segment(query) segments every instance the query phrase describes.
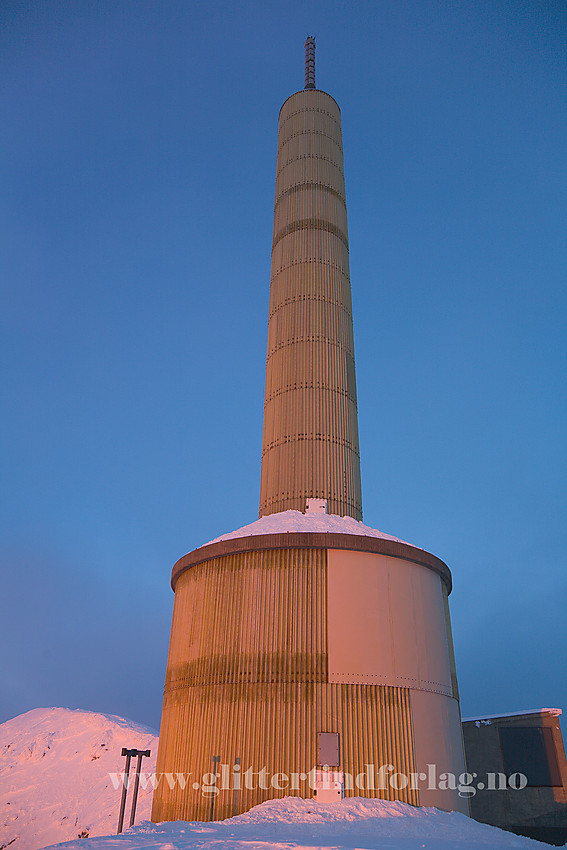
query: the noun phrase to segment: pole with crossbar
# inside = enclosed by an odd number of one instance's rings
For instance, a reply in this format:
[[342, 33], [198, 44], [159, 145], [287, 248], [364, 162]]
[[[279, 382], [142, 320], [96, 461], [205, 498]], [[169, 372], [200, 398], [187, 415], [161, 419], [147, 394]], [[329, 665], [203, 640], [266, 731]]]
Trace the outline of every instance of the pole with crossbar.
[[138, 756], [136, 771], [133, 794], [131, 813], [129, 826], [131, 827], [134, 825], [139, 785], [141, 768], [142, 758], [150, 756], [151, 752], [149, 749], [145, 751], [137, 751], [137, 758]]
[[128, 782], [130, 769], [130, 764], [133, 752], [136, 752], [126, 748], [122, 748], [122, 756], [126, 756], [125, 770], [123, 776], [123, 784], [119, 816], [117, 834], [121, 834], [123, 827], [124, 816], [128, 786]]
[[126, 801], [129, 784], [129, 778], [131, 759], [136, 756], [138, 757], [135, 779], [130, 821], [129, 826], [133, 826], [134, 822], [139, 786], [142, 757], [150, 757], [151, 751], [149, 750], [142, 751], [137, 749], [131, 749], [123, 748], [121, 754], [126, 757], [125, 770], [123, 776], [123, 785], [118, 823], [117, 834], [121, 834], [123, 829]]

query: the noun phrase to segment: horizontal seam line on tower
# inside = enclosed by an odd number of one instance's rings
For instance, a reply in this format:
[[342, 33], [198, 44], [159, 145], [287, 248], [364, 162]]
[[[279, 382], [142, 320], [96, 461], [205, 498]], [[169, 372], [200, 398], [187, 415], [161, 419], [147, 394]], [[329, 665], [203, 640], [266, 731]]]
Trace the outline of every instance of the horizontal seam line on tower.
[[335, 137], [321, 130], [313, 129], [301, 130], [297, 130], [290, 134], [282, 141], [278, 144], [277, 153], [278, 157], [282, 147], [290, 141], [295, 138], [302, 135], [314, 135], [321, 136], [330, 140], [338, 147], [342, 156], [344, 155], [342, 145]]
[[354, 364], [354, 353], [350, 349], [346, 347], [338, 340], [317, 334], [313, 334], [302, 338], [300, 337], [289, 339], [283, 342], [280, 342], [268, 351], [267, 356], [267, 361], [277, 352], [289, 346], [308, 342], [306, 343], [320, 342], [327, 343], [338, 348], [351, 358]]
[[282, 172], [291, 165], [295, 164], [302, 160], [309, 159], [315, 159], [329, 163], [335, 167], [344, 178], [342, 164], [337, 162], [329, 157], [324, 155], [314, 154], [299, 154], [296, 156], [292, 157], [280, 164], [279, 168], [276, 171], [276, 184]]
[[[271, 510], [275, 507], [279, 509], [281, 505], [297, 502], [298, 498], [298, 494], [286, 495], [283, 494], [276, 497], [272, 497], [263, 501], [260, 506], [260, 511], [267, 509]], [[331, 501], [344, 506], [359, 514], [362, 520], [362, 503], [355, 500], [349, 497], [343, 496], [338, 496], [335, 494], [331, 496]], [[305, 491], [305, 494], [299, 498], [305, 498], [309, 491]], [[261, 514], [262, 515], [270, 515], [268, 514]]]
[[347, 390], [338, 388], [313, 385], [313, 383], [300, 384], [278, 389], [265, 398], [264, 405], [264, 409], [273, 400], [283, 394], [300, 390], [311, 389], [317, 392], [321, 391], [324, 392], [335, 393], [342, 396], [356, 406], [357, 404], [357, 399], [350, 394]]
[[272, 253], [280, 240], [293, 233], [302, 230], [316, 229], [328, 232], [340, 239], [348, 250], [348, 239], [341, 229], [328, 220], [316, 218], [311, 218], [307, 219], [300, 219], [287, 225], [278, 232], [274, 237], [272, 245]]
[[334, 269], [344, 276], [350, 285], [350, 280], [349, 273], [341, 266], [337, 262], [325, 260], [320, 258], [300, 258], [278, 267], [277, 270], [272, 272], [271, 278], [272, 284], [281, 273], [298, 265], [303, 265], [307, 263], [316, 263], [323, 266], [327, 266]]
[[269, 451], [277, 447], [291, 443], [306, 440], [310, 440], [322, 442], [331, 442], [337, 445], [350, 450], [358, 457], [359, 455], [359, 448], [349, 441], [344, 439], [328, 435], [326, 436], [319, 434], [306, 433], [304, 434], [300, 433], [296, 435], [284, 435], [284, 437], [270, 442], [265, 445], [262, 450], [262, 457]]
[[175, 682], [167, 684], [164, 688], [164, 693], [190, 687], [200, 688], [204, 685], [221, 687], [227, 685], [268, 685], [276, 683], [289, 684], [309, 684], [313, 683], [324, 684], [329, 684], [326, 672], [322, 671], [311, 676], [302, 674], [295, 677], [288, 678], [280, 676], [257, 678], [231, 678], [212, 680], [205, 674], [198, 679], [184, 680], [175, 680]]
[[301, 302], [305, 302], [310, 301], [323, 303], [337, 307], [346, 314], [348, 318], [352, 318], [352, 314], [350, 309], [344, 303], [337, 299], [327, 298], [321, 295], [315, 294], [304, 294], [299, 296], [291, 296], [285, 299], [269, 312], [268, 321], [282, 309], [288, 306], [297, 304]]
[[336, 116], [327, 110], [316, 107], [304, 107], [293, 112], [288, 115], [282, 120], [280, 118], [280, 127], [282, 127], [287, 121], [296, 116], [303, 113], [308, 112], [314, 112], [325, 115], [331, 118], [338, 127], [342, 134], [342, 129], [341, 122], [337, 120]]
[[330, 186], [319, 181], [306, 181], [294, 185], [281, 193], [274, 202], [274, 212], [282, 199], [289, 195], [302, 190], [311, 189], [317, 189], [328, 192], [339, 200], [344, 206], [346, 211], [346, 200], [339, 191]]

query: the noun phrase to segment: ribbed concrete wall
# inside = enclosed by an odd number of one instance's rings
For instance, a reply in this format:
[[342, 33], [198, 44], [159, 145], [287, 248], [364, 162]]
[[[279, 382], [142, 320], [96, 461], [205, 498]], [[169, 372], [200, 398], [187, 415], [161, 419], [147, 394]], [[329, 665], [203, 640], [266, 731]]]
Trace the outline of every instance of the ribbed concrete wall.
[[278, 141], [266, 375], [260, 502], [260, 516], [289, 509], [304, 510], [307, 497], [328, 499], [328, 512], [362, 519], [362, 506], [351, 294], [349, 273], [348, 238], [340, 111], [332, 97], [316, 89], [297, 92], [284, 103], [280, 113]]
[[[391, 764], [407, 776], [415, 770], [409, 688], [362, 684], [329, 684], [328, 677], [327, 604], [327, 551], [323, 549], [279, 549], [229, 555], [201, 563], [181, 573], [177, 582], [156, 773], [191, 774], [185, 789], [161, 779], [154, 795], [152, 821], [210, 819], [211, 799], [192, 785], [213, 769], [212, 756], [220, 756], [221, 763], [232, 766], [239, 757], [243, 772], [251, 766], [255, 774], [266, 766], [269, 778], [278, 773], [306, 773], [317, 766], [317, 732], [340, 732], [341, 768], [355, 777], [371, 765]], [[244, 811], [266, 799], [289, 794], [313, 796], [308, 781], [301, 780], [298, 787], [235, 789], [221, 790], [214, 802], [214, 819]], [[417, 790], [386, 788], [382, 790], [346, 789], [347, 796], [362, 794], [419, 803]]]

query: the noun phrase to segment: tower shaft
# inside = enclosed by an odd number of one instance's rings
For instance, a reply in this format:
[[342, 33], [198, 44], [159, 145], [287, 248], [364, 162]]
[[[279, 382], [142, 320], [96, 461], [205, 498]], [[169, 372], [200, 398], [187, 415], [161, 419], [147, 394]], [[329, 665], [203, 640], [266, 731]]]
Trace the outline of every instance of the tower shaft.
[[328, 512], [362, 519], [362, 505], [351, 292], [350, 284], [347, 223], [340, 110], [333, 98], [320, 90], [306, 89], [291, 96], [282, 107], [279, 120], [266, 376], [260, 503], [260, 516], [290, 509], [305, 511], [306, 498], [327, 498]]

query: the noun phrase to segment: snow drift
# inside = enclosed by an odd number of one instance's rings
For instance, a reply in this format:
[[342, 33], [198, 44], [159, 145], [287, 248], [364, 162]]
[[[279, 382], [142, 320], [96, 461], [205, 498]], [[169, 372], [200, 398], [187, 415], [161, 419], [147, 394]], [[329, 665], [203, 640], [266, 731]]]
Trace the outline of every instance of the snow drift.
[[544, 848], [549, 846], [478, 823], [461, 814], [444, 812], [431, 808], [418, 809], [404, 803], [356, 798], [350, 798], [330, 805], [294, 797], [264, 802], [247, 813], [222, 822], [204, 823], [185, 823], [141, 824], [119, 837], [98, 838], [64, 844], [65, 850], [316, 850], [350, 850], [357, 847], [366, 850], [419, 850], [486, 850], [502, 848]]

